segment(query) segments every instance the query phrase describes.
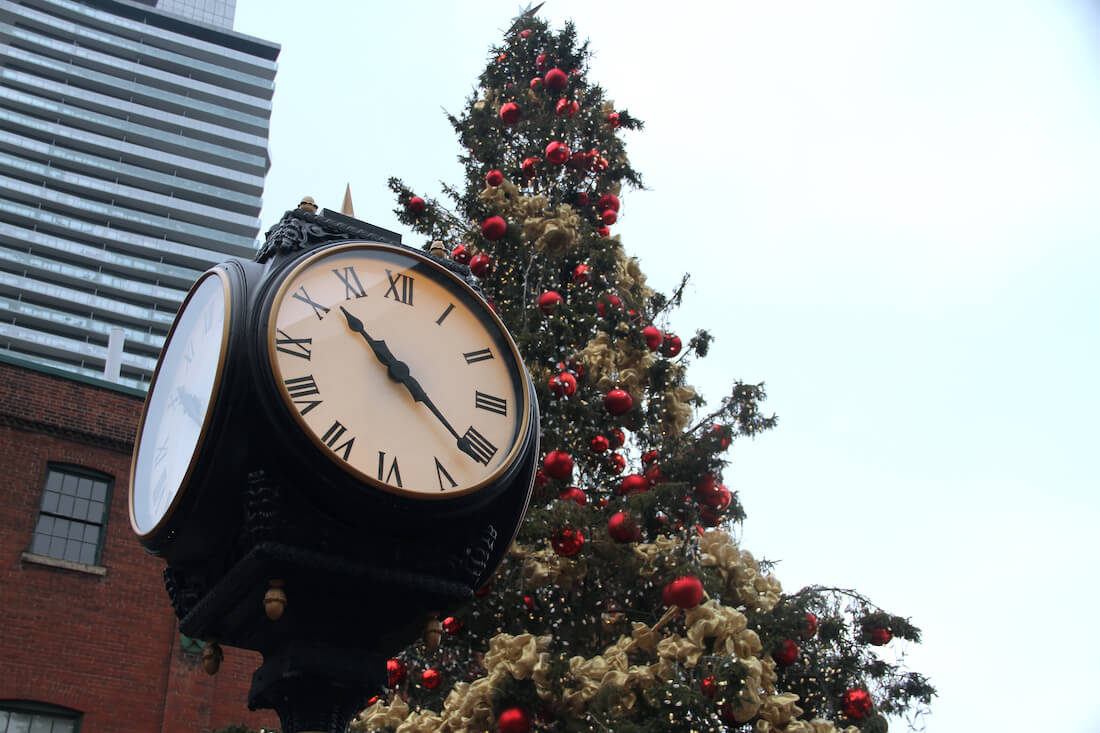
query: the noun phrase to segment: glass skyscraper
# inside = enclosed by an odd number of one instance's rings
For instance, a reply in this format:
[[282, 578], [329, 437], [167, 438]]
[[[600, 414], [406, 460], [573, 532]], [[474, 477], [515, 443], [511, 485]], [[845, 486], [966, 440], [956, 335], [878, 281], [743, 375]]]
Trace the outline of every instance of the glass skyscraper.
[[203, 269], [227, 256], [251, 257], [255, 250], [264, 179], [268, 166], [267, 143], [278, 45], [231, 31], [236, 0], [0, 0], [0, 353], [91, 377], [102, 377], [112, 349], [121, 385], [147, 387], [166, 333], [189, 286]]

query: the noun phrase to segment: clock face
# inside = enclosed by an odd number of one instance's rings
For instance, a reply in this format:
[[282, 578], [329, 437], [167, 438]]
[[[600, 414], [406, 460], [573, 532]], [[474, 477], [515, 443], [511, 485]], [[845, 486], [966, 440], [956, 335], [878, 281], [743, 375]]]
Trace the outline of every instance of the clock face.
[[210, 417], [211, 407], [220, 383], [229, 331], [229, 280], [221, 270], [212, 270], [201, 276], [183, 304], [166, 341], [147, 399], [136, 442], [131, 474], [130, 501], [131, 522], [138, 535], [146, 535], [157, 527], [169, 512], [176, 498], [189, 479]]
[[527, 429], [530, 409], [526, 375], [514, 343], [497, 317], [465, 282], [428, 258], [381, 244], [351, 243], [321, 251], [293, 268], [278, 289], [270, 310], [267, 333], [268, 355], [284, 404], [320, 452], [360, 479], [389, 492], [417, 498], [449, 498], [474, 492], [501, 474], [516, 460]]

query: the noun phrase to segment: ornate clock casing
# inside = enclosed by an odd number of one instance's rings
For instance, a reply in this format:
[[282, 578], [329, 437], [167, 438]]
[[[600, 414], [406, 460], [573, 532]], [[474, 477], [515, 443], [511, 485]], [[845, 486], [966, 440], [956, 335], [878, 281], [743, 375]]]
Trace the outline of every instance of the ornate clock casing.
[[233, 483], [242, 480], [238, 470], [245, 455], [227, 430], [241, 399], [238, 382], [244, 370], [240, 362], [245, 348], [242, 336], [247, 314], [246, 272], [255, 264], [231, 260], [210, 269], [200, 276], [187, 295], [170, 330], [155, 371], [136, 436], [130, 476], [129, 510], [132, 527], [146, 548], [178, 565], [194, 564], [220, 549], [228, 540], [233, 522], [239, 522], [239, 513], [232, 509]]

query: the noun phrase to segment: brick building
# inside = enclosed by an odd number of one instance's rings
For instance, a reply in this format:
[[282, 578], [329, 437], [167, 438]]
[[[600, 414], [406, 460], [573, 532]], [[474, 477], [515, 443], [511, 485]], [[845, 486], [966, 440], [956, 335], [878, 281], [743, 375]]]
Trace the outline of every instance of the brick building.
[[128, 514], [128, 479], [132, 446], [144, 397], [142, 391], [0, 354], [0, 546], [0, 733], [23, 731], [62, 733], [198, 733], [242, 722], [253, 728], [278, 725], [272, 712], [249, 713], [245, 704], [252, 671], [260, 664], [260, 655], [229, 648], [219, 674], [210, 677], [201, 670], [200, 643], [180, 636], [161, 578], [164, 562], [143, 552], [131, 529]]

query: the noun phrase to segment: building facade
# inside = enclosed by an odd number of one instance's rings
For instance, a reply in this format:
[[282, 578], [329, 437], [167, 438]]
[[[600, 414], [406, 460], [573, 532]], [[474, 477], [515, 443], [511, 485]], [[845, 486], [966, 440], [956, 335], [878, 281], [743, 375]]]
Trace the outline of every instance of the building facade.
[[90, 378], [102, 375], [134, 388], [146, 389], [166, 333], [189, 286], [205, 268], [229, 256], [250, 257], [255, 251], [264, 178], [268, 167], [267, 143], [278, 45], [231, 31], [235, 0], [0, 0], [0, 351]]

